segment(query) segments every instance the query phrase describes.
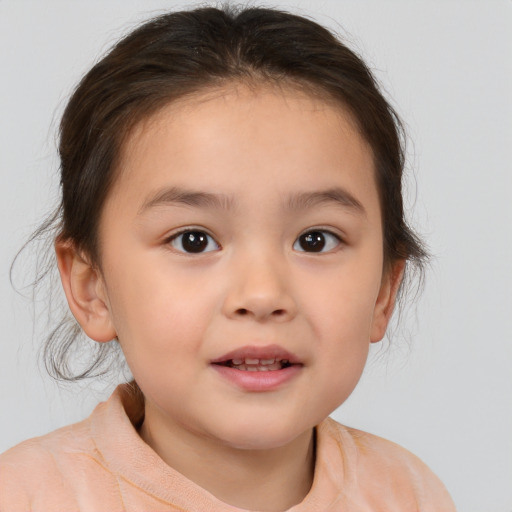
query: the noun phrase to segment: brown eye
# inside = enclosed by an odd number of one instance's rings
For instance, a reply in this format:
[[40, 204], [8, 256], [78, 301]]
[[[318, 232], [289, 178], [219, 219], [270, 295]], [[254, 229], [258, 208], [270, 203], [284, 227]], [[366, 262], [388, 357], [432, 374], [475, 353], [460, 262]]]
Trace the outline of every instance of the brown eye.
[[296, 250], [303, 252], [325, 252], [333, 249], [340, 244], [340, 239], [335, 235], [327, 231], [315, 230], [317, 231], [310, 231], [303, 234], [295, 241], [293, 248]]
[[213, 251], [219, 249], [218, 245], [212, 237], [206, 233], [201, 231], [195, 231], [191, 230], [189, 231], [181, 232], [173, 237], [170, 242], [173, 247], [181, 252], [190, 253], [200, 253]]

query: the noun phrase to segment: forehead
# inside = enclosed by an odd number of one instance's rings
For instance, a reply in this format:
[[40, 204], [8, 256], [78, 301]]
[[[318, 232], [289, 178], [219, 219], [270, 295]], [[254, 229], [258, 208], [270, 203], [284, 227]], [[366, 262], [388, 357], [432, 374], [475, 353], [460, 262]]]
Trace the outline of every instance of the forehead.
[[[162, 186], [169, 181], [176, 181], [179, 186], [188, 185], [191, 180], [200, 185], [221, 189], [227, 193], [241, 184], [246, 186], [245, 191], [250, 194], [259, 179], [283, 192], [294, 188], [327, 187], [332, 184], [322, 182], [345, 176], [345, 181], [358, 180], [360, 188], [375, 188], [373, 159], [371, 149], [360, 135], [354, 118], [340, 103], [290, 87], [268, 85], [250, 86], [242, 84], [233, 84], [224, 87], [194, 94], [165, 106], [155, 114], [137, 124], [124, 142], [116, 182], [110, 194], [131, 193], [131, 200], [148, 188]], [[353, 173], [345, 172], [349, 167]]]

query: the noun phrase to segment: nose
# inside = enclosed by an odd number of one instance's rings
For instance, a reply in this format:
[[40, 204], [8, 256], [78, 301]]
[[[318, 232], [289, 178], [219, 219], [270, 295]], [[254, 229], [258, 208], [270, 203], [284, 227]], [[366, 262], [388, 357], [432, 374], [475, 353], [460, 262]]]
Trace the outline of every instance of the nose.
[[231, 267], [230, 284], [224, 303], [224, 314], [230, 318], [236, 319], [251, 318], [259, 322], [273, 321], [284, 322], [288, 321], [295, 317], [297, 312], [297, 305], [290, 288], [291, 283], [287, 270], [282, 263], [275, 258], [256, 255], [240, 261], [236, 266]]

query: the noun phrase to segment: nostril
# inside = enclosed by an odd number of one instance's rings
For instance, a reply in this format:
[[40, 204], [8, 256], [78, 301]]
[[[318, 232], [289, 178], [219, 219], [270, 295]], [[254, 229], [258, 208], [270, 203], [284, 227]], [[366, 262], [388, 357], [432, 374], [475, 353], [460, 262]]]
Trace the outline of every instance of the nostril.
[[235, 309], [232, 314], [237, 318], [246, 317], [250, 317], [255, 319], [259, 321], [272, 319], [282, 321], [290, 315], [289, 309], [285, 308], [274, 309], [270, 307], [268, 308], [262, 306], [258, 307], [239, 308]]
[[[275, 317], [279, 317], [287, 315], [286, 314], [286, 310], [284, 309], [277, 309], [271, 312], [271, 316]], [[235, 313], [240, 316], [245, 316], [249, 315], [251, 311], [249, 309], [243, 308], [238, 308]]]

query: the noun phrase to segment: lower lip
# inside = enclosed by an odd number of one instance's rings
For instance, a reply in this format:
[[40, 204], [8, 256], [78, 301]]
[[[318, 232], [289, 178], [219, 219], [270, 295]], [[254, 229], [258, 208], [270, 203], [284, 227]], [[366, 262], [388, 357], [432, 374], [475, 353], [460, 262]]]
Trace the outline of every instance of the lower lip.
[[263, 371], [251, 371], [239, 370], [231, 367], [214, 364], [211, 366], [224, 378], [244, 390], [256, 392], [272, 391], [277, 389], [298, 375], [302, 368], [302, 365], [296, 364], [279, 370]]

